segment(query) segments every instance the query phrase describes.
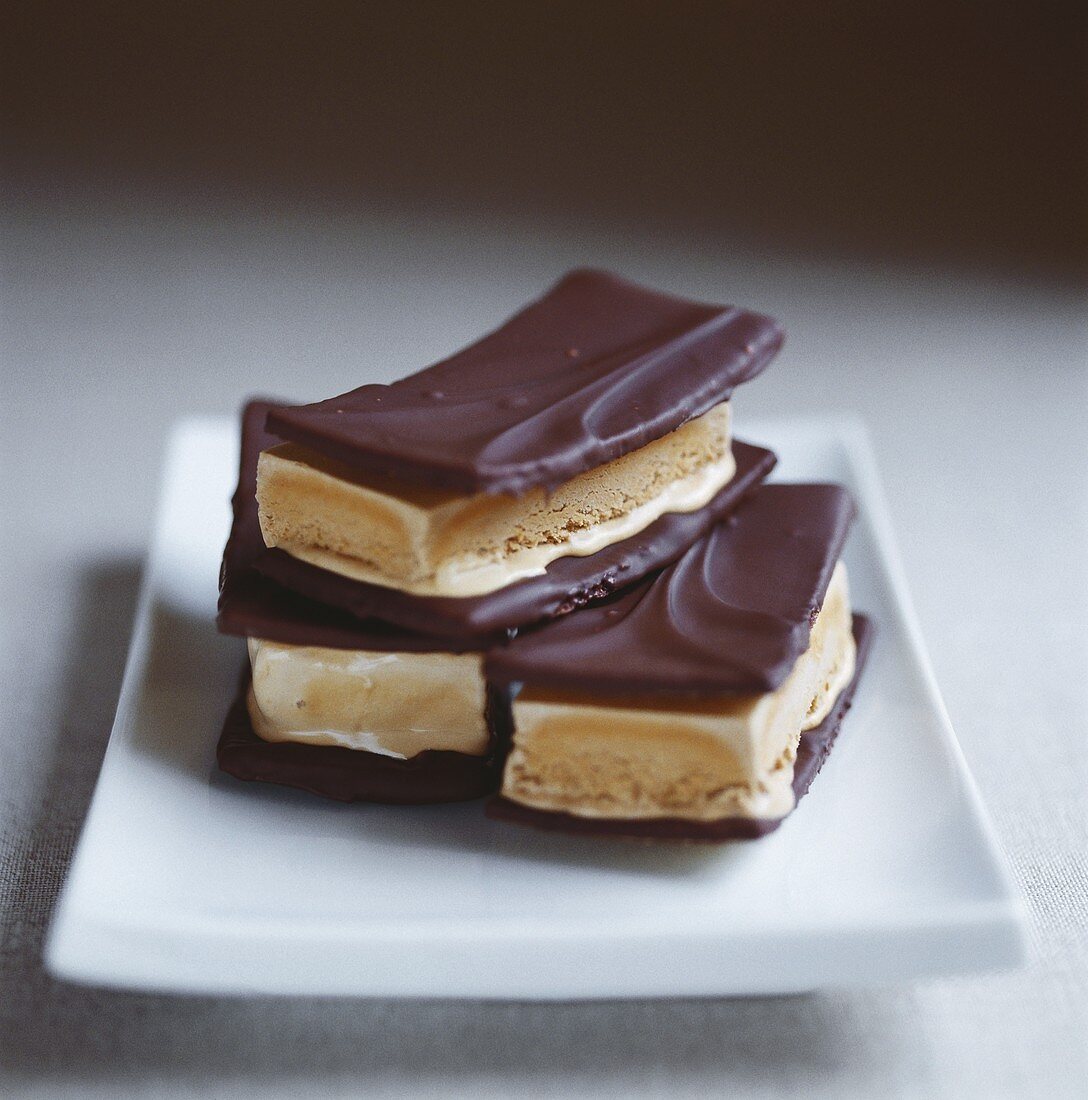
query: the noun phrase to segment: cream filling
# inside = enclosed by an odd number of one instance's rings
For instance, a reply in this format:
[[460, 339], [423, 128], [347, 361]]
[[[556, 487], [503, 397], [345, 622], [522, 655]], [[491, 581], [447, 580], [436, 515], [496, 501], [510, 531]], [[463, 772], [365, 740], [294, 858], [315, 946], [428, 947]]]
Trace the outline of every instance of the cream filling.
[[505, 767], [502, 795], [534, 808], [592, 817], [635, 818], [676, 817], [705, 821], [731, 816], [781, 818], [793, 808], [793, 766], [801, 732], [820, 724], [854, 674], [855, 654], [846, 571], [841, 562], [836, 568], [808, 647], [777, 691], [758, 695], [687, 701], [592, 698], [585, 696], [526, 688], [514, 702], [514, 743]]
[[610, 545], [636, 535], [665, 513], [689, 513], [704, 507], [735, 475], [735, 461], [729, 456], [673, 484], [652, 501], [634, 508], [625, 515], [570, 533], [562, 542], [541, 544], [519, 550], [499, 561], [478, 561], [468, 555], [455, 558], [438, 567], [431, 578], [415, 582], [394, 582], [375, 567], [361, 561], [323, 549], [282, 544], [281, 548], [300, 560], [356, 580], [399, 589], [413, 594], [469, 597], [493, 592], [515, 582], [543, 574], [550, 563], [560, 557], [592, 555]]
[[289, 645], [250, 637], [248, 645], [253, 676], [247, 702], [253, 729], [265, 741], [337, 746], [406, 759], [426, 750], [449, 750], [474, 755], [484, 755], [490, 743], [485, 712], [486, 696], [481, 654], [389, 653]]
[[481, 595], [544, 572], [549, 563], [563, 556], [587, 556], [640, 532], [667, 512], [692, 513], [706, 505], [736, 474], [731, 447], [730, 410], [727, 401], [655, 442], [568, 481], [551, 492], [535, 489], [519, 497], [489, 494], [466, 496], [396, 484], [388, 479], [363, 478], [346, 467], [290, 443], [263, 453], [259, 462], [257, 490], [261, 528], [265, 542], [315, 566], [358, 580], [420, 595], [465, 597]]

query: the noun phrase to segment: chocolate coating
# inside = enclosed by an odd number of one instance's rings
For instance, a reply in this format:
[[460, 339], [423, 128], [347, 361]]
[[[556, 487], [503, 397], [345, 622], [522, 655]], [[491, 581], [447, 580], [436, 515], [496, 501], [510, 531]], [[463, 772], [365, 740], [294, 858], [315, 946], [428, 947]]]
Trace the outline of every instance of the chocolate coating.
[[645, 289], [604, 271], [580, 270], [571, 273], [495, 331], [451, 357], [391, 385], [367, 385], [334, 398], [304, 406], [276, 406], [269, 411], [268, 428], [276, 434], [364, 470], [465, 492], [521, 493], [535, 486], [554, 486], [649, 443], [728, 398], [735, 386], [758, 375], [780, 348], [784, 333], [773, 319], [732, 306], [707, 305]]
[[492, 793], [499, 787], [502, 761], [509, 741], [509, 704], [500, 692], [489, 692], [488, 715], [491, 743], [486, 756], [475, 756], [444, 750], [425, 751], [407, 760], [343, 747], [264, 741], [253, 731], [245, 702], [248, 674], [227, 716], [217, 748], [217, 762], [221, 770], [242, 780], [266, 782], [295, 787], [326, 798], [347, 802], [358, 801], [415, 805], [473, 800]]
[[366, 650], [375, 652], [450, 653], [476, 652], [489, 646], [503, 643], [508, 635], [504, 632], [464, 638], [443, 637], [407, 630], [374, 618], [361, 619], [341, 610], [298, 595], [250, 569], [232, 580], [221, 597], [217, 625], [220, 632], [245, 637], [256, 637], [271, 641], [296, 645]]
[[[604, 835], [665, 840], [714, 841], [756, 839], [776, 830], [785, 818], [767, 819], [732, 817], [709, 821], [696, 821], [676, 818], [634, 819], [600, 819], [540, 810], [498, 796], [487, 803], [484, 810], [489, 817], [548, 830], [587, 835]], [[857, 662], [854, 677], [842, 692], [824, 722], [801, 735], [796, 759], [792, 786], [797, 803], [803, 798], [829, 755], [852, 701], [872, 645], [873, 627], [867, 616], [855, 615], [852, 623], [857, 647]]]
[[638, 534], [589, 556], [558, 558], [540, 576], [528, 578], [487, 595], [463, 598], [418, 596], [347, 578], [296, 559], [282, 550], [266, 548], [261, 536], [254, 493], [258, 453], [280, 441], [263, 427], [269, 403], [255, 400], [244, 409], [241, 464], [238, 487], [233, 499], [234, 521], [224, 556], [218, 623], [224, 633], [258, 636], [288, 643], [377, 650], [426, 651], [461, 651], [484, 648], [505, 640], [507, 630], [564, 614], [634, 582], [677, 558], [765, 477], [776, 461], [772, 452], [737, 441], [733, 446], [737, 469], [734, 478], [702, 509], [693, 513], [667, 513]]
[[673, 693], [696, 694], [764, 692], [778, 688], [808, 645], [812, 623], [820, 607], [856, 509], [850, 496], [842, 486], [827, 484], [777, 484], [761, 486], [746, 497], [732, 514], [668, 568], [613, 597], [580, 612], [520, 633], [508, 646], [489, 651], [485, 671], [490, 681], [508, 684], [519, 681], [538, 686], [601, 693]]

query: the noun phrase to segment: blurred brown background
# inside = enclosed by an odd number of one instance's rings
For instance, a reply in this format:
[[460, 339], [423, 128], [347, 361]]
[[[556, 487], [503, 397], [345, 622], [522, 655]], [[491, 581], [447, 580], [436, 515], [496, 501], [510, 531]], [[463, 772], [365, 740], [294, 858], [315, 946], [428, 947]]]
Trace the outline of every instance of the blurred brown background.
[[9, 4], [3, 38], [9, 195], [87, 182], [106, 189], [137, 184], [181, 197], [262, 201], [353, 202], [365, 197], [428, 212], [476, 210], [661, 228], [777, 248], [1067, 274], [1083, 269], [1088, 247], [1086, 6], [1076, 3], [740, 3], [355, 4], [168, 3]]

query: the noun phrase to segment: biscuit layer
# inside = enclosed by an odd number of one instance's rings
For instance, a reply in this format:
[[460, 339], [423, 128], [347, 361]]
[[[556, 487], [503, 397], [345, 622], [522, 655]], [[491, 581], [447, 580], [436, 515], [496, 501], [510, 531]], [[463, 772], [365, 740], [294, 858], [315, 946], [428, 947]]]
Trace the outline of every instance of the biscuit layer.
[[542, 572], [557, 557], [589, 555], [640, 532], [666, 512], [691, 512], [703, 507], [732, 479], [736, 468], [731, 452], [730, 407], [726, 401], [669, 434], [614, 461], [575, 477], [550, 492], [538, 487], [520, 496], [482, 493], [466, 496], [440, 489], [412, 486], [357, 472], [343, 464], [296, 445], [285, 444], [263, 452], [258, 463], [257, 494], [261, 532], [266, 544], [327, 570], [355, 579], [419, 595], [479, 596]]
[[418, 653], [391, 653], [290, 645], [252, 638], [248, 642], [252, 671], [248, 708], [254, 732], [265, 741], [339, 746], [408, 759], [426, 750], [447, 750], [482, 756], [490, 744], [485, 712], [486, 695], [480, 654]]
[[806, 650], [778, 690], [760, 695], [723, 696], [694, 700], [671, 697], [602, 697], [526, 687], [514, 702], [514, 744], [505, 769], [501, 795], [526, 806], [588, 817], [643, 818], [663, 817], [707, 821], [725, 817], [781, 818], [793, 808], [792, 771], [801, 732], [819, 725], [854, 674], [855, 654], [846, 571], [841, 562], [836, 568]]

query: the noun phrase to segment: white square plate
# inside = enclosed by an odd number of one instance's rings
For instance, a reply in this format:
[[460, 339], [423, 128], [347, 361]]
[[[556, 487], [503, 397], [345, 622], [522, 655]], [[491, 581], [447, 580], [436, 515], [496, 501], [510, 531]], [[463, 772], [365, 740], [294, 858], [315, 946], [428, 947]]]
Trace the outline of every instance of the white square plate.
[[238, 782], [216, 772], [213, 749], [243, 661], [243, 642], [215, 634], [218, 559], [228, 529], [238, 441], [234, 424], [193, 419], [179, 425], [170, 444], [162, 499], [111, 740], [74, 862], [47, 942], [46, 963], [60, 977], [94, 984], [191, 992], [546, 999], [779, 993], [994, 968], [1019, 963], [1025, 951], [1022, 912], [934, 684], [905, 588], [867, 439], [859, 425], [837, 421], [774, 421], [745, 426], [744, 436], [776, 449], [779, 479], [840, 481], [854, 490], [861, 513], [846, 554], [855, 602], [879, 627], [873, 655], [832, 757], [795, 813], [767, 839], [716, 847], [654, 846], [543, 834], [485, 819], [479, 804], [420, 808], [333, 804], [292, 790]]

